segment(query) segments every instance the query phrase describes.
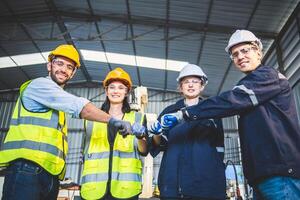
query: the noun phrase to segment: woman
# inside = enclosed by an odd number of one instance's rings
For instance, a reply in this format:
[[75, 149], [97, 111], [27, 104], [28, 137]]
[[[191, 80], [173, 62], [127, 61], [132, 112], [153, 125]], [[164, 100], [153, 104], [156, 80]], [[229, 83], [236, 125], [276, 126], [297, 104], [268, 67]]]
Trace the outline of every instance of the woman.
[[162, 115], [175, 112], [187, 106], [191, 106], [199, 103], [203, 99], [199, 96], [207, 83], [207, 77], [199, 67], [188, 63], [181, 71], [177, 80], [179, 84], [179, 90], [182, 94], [183, 98], [174, 104], [167, 107], [163, 111], [158, 117], [158, 121], [153, 124], [150, 129], [152, 139], [152, 143], [150, 153], [154, 158], [160, 151], [164, 152], [160, 168], [158, 179], [158, 184], [160, 192], [160, 198], [164, 200], [187, 199], [201, 200], [202, 199], [225, 199], [226, 182], [225, 181], [225, 167], [223, 162], [224, 154], [224, 138], [221, 119], [214, 119], [181, 123], [169, 130], [162, 131], [159, 121]]
[[131, 122], [133, 135], [123, 136], [117, 133], [117, 129], [112, 128], [108, 128], [106, 124], [96, 122], [86, 121], [86, 144], [82, 178], [81, 195], [83, 199], [95, 199], [112, 200], [116, 199], [137, 200], [138, 196], [141, 192], [141, 186], [142, 164], [140, 156], [144, 156], [148, 153], [146, 141], [144, 137], [145, 133], [145, 128], [141, 125], [145, 123], [145, 117], [140, 112], [131, 111], [127, 99], [128, 94], [132, 87], [132, 83], [129, 75], [122, 68], [118, 68], [108, 73], [103, 83], [106, 95], [106, 99], [101, 109], [108, 113], [113, 117]]

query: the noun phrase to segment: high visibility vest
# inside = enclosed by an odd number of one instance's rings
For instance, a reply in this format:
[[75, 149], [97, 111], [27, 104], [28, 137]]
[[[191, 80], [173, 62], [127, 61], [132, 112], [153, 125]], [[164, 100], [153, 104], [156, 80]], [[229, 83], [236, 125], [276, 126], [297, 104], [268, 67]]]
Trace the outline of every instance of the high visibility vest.
[[[85, 199], [101, 199], [109, 190], [113, 197], [123, 199], [129, 198], [137, 195], [141, 193], [141, 186], [142, 164], [139, 153], [137, 149], [137, 139], [132, 135], [128, 135], [124, 138], [119, 134], [116, 135], [113, 147], [110, 147], [108, 139], [107, 124], [95, 122], [86, 121], [86, 143], [84, 161], [81, 184], [81, 196]], [[125, 113], [124, 120], [131, 122], [131, 123], [136, 122], [142, 124], [144, 116], [141, 113], [133, 111], [129, 113]], [[107, 188], [109, 184], [107, 183], [110, 179], [110, 188]]]
[[49, 111], [40, 113], [27, 111], [24, 107], [21, 99], [23, 92], [31, 81], [27, 81], [20, 87], [20, 95], [15, 106], [11, 120], [9, 129], [0, 146], [0, 164], [5, 165], [17, 159], [25, 159], [36, 163], [53, 175], [60, 175], [60, 179], [64, 177], [65, 159], [68, 150], [67, 137], [67, 128], [66, 124], [65, 113], [55, 110], [49, 109]]

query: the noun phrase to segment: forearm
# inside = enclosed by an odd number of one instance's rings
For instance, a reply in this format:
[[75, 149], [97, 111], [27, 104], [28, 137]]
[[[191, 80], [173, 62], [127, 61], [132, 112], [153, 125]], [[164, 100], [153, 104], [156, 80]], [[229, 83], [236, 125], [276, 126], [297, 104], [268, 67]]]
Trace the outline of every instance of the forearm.
[[218, 96], [215, 96], [207, 99], [194, 106], [187, 107], [186, 109], [188, 117], [187, 119], [191, 120], [195, 120], [211, 118], [218, 118], [227, 117], [231, 116], [236, 115], [251, 107], [253, 107], [251, 100], [247, 97], [247, 94], [237, 94], [233, 91], [228, 91], [223, 93]]
[[153, 145], [158, 146], [160, 145], [161, 141], [161, 135], [153, 135], [152, 139], [153, 143]]
[[111, 116], [106, 113], [98, 108], [93, 104], [91, 103], [89, 103], [85, 105], [80, 113], [80, 116], [83, 120], [84, 119], [92, 121], [102, 122], [106, 123], [110, 120]]
[[140, 138], [142, 139], [137, 139], [138, 149], [138, 150], [142, 155], [146, 155], [148, 152], [147, 142], [145, 138]]

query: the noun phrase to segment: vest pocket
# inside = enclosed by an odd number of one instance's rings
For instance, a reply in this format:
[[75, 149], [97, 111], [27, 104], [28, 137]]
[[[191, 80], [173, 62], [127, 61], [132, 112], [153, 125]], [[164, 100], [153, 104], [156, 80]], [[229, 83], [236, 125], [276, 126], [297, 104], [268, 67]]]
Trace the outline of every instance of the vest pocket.
[[134, 148], [133, 138], [131, 137], [134, 137], [129, 135], [125, 138], [121, 138], [121, 136], [118, 136], [115, 143], [115, 149], [120, 151], [123, 152], [133, 152]]

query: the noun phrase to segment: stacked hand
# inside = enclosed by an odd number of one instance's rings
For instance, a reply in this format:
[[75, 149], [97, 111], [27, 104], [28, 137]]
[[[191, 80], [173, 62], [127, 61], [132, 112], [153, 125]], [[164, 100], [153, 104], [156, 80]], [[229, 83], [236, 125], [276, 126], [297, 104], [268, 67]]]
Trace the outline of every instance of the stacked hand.
[[169, 129], [173, 127], [179, 123], [183, 120], [183, 114], [181, 110], [178, 111], [174, 113], [170, 113], [166, 114], [161, 117], [161, 124], [163, 129]]
[[140, 124], [135, 122], [132, 126], [132, 135], [134, 135], [139, 139], [143, 138], [146, 134], [146, 130], [144, 126], [140, 125]]
[[162, 127], [160, 122], [156, 120], [150, 127], [149, 132], [155, 135], [162, 135]]
[[132, 133], [132, 128], [130, 122], [116, 119], [112, 117], [109, 121], [108, 124], [109, 127], [113, 127], [117, 128], [119, 132], [123, 137], [127, 136], [127, 135]]

